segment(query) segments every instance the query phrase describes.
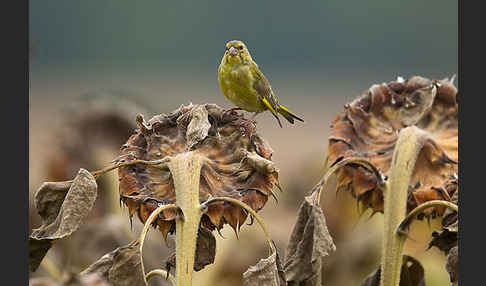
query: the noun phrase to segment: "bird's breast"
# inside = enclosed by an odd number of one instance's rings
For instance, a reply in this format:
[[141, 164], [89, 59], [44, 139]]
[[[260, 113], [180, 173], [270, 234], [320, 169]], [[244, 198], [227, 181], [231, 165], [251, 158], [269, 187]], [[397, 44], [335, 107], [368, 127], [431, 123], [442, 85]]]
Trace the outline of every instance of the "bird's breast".
[[260, 100], [256, 91], [253, 87], [253, 78], [248, 67], [243, 66], [238, 68], [220, 70], [219, 75], [219, 79], [222, 92], [228, 100], [237, 106], [249, 112], [260, 112], [264, 110], [264, 106]]

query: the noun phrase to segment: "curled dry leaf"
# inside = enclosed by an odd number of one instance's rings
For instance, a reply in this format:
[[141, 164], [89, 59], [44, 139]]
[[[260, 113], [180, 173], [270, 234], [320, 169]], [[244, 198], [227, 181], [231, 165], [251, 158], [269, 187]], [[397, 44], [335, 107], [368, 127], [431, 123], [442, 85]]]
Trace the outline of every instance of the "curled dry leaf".
[[321, 285], [321, 278], [322, 258], [328, 255], [335, 250], [335, 246], [327, 228], [325, 217], [320, 206], [314, 203], [314, 196], [306, 196], [298, 211], [298, 217], [292, 232], [287, 250], [287, 253], [284, 266], [285, 275], [289, 285]]
[[[456, 211], [447, 208], [442, 217], [442, 229], [440, 232], [434, 231], [432, 234], [432, 239], [429, 244], [429, 248], [434, 246], [438, 248], [442, 251], [447, 255], [451, 249], [458, 244], [458, 215]], [[459, 191], [457, 190], [450, 200], [458, 206], [458, 201]], [[457, 188], [457, 179], [454, 187]]]
[[[447, 209], [444, 213], [442, 219], [442, 226], [446, 229], [451, 232], [458, 232], [458, 213], [455, 211], [451, 209]], [[459, 205], [459, 192], [457, 188], [457, 180], [453, 181], [450, 187], [456, 189], [453, 196], [452, 196], [451, 200], [454, 204]]]
[[287, 285], [284, 272], [281, 264], [277, 249], [275, 247], [275, 250], [269, 257], [261, 259], [255, 266], [251, 266], [248, 270], [244, 272], [243, 277], [243, 286], [283, 286]]
[[[454, 188], [448, 188], [448, 184], [453, 181], [458, 171], [458, 118], [457, 89], [450, 80], [433, 81], [417, 76], [405, 81], [397, 81], [374, 85], [366, 92], [349, 104], [345, 105], [345, 110], [336, 116], [332, 123], [329, 141], [329, 163], [331, 167], [344, 159], [357, 158], [368, 161], [382, 175], [378, 176], [366, 164], [351, 162], [336, 171], [338, 191], [347, 190], [363, 204], [365, 208], [371, 208], [375, 212], [383, 212], [383, 195], [382, 180], [386, 180], [392, 159], [392, 155], [398, 138], [398, 132], [403, 128], [414, 125], [427, 134], [427, 139], [417, 161], [411, 180], [407, 205], [408, 211], [429, 200], [445, 200], [449, 201], [454, 192]], [[445, 212], [445, 206], [426, 210], [425, 214], [434, 217]]]
[[[192, 105], [182, 106], [169, 114], [159, 114], [146, 122], [140, 114], [137, 118], [138, 129], [121, 148], [121, 154], [115, 163], [127, 162], [139, 159], [151, 161], [167, 158], [189, 151], [196, 152], [203, 157], [200, 181], [199, 199], [201, 203], [215, 197], [229, 197], [242, 201], [256, 211], [262, 209], [273, 192], [274, 185], [278, 185], [278, 171], [271, 160], [272, 150], [258, 134], [247, 135], [242, 131], [242, 116], [234, 113], [224, 113], [223, 109], [214, 104]], [[140, 164], [120, 167], [118, 171], [120, 183], [119, 189], [121, 200], [128, 206], [130, 216], [136, 213], [143, 223], [160, 204], [177, 203], [173, 179], [168, 167]], [[207, 212], [202, 216], [201, 225], [210, 230], [219, 230], [227, 223], [237, 232], [247, 217], [247, 212], [238, 206], [222, 202], [215, 202], [208, 205]], [[171, 210], [162, 212], [156, 222], [165, 239], [167, 234], [175, 232], [175, 219], [179, 214]]]
[[[420, 262], [414, 258], [407, 255], [403, 255], [403, 261], [400, 274], [400, 286], [425, 286], [425, 280], [424, 269]], [[373, 273], [366, 277], [361, 286], [380, 286], [381, 268], [382, 267], [378, 267]]]
[[450, 282], [454, 284], [451, 285], [457, 285], [458, 283], [459, 275], [458, 270], [458, 263], [459, 265], [458, 258], [458, 247], [456, 244], [456, 246], [452, 248], [449, 252], [447, 256], [446, 269], [450, 276]]
[[[450, 280], [453, 285], [457, 285], [458, 281], [459, 272], [458, 265], [458, 218], [458, 214], [455, 210], [447, 209], [444, 213], [442, 217], [442, 230], [439, 232], [435, 231], [431, 234], [433, 238], [429, 244], [429, 248], [433, 246], [437, 247], [447, 255], [447, 259], [445, 267], [450, 276]], [[457, 190], [452, 197], [451, 201], [457, 205], [458, 205], [459, 195], [459, 191]], [[457, 189], [457, 183], [456, 186]]]
[[[204, 228], [199, 228], [197, 240], [196, 245], [196, 250], [194, 268], [195, 271], [201, 271], [205, 266], [213, 263], [215, 258], [216, 252], [216, 240], [212, 232]], [[166, 261], [166, 268], [168, 272], [169, 270], [176, 267], [176, 256], [174, 251], [168, 258]]]
[[97, 186], [96, 181], [90, 172], [81, 168], [73, 181], [56, 183], [48, 182], [43, 184], [37, 192], [35, 198], [35, 202], [38, 212], [42, 219], [42, 226], [37, 229], [34, 229], [29, 238], [29, 267], [30, 271], [35, 271], [50, 248], [55, 241], [70, 235], [79, 228], [90, 211], [93, 206], [97, 196]]
[[141, 264], [139, 248], [139, 244], [135, 242], [126, 246], [122, 246], [103, 256], [98, 260], [92, 264], [86, 269], [80, 273], [83, 276], [96, 274], [100, 276], [110, 283], [110, 285], [119, 286], [146, 286], [143, 275]]

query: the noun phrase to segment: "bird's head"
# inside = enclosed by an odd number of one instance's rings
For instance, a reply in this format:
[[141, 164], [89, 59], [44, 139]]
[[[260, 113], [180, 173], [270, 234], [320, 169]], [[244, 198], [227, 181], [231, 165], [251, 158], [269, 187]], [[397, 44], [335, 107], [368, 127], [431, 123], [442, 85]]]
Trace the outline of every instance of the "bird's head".
[[223, 57], [223, 62], [230, 64], [237, 64], [251, 61], [252, 59], [250, 54], [246, 46], [242, 41], [236, 40], [231, 40], [233, 41], [229, 41], [226, 45], [225, 53]]

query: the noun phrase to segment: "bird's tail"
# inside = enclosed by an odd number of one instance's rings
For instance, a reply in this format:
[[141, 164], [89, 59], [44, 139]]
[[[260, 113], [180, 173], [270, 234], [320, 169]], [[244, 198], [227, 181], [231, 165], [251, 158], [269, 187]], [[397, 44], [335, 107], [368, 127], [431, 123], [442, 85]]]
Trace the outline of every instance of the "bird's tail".
[[279, 104], [278, 113], [279, 113], [289, 121], [289, 122], [293, 124], [294, 123], [294, 119], [298, 120], [302, 122], [304, 122], [304, 120], [300, 118], [292, 112], [287, 108], [284, 106]]

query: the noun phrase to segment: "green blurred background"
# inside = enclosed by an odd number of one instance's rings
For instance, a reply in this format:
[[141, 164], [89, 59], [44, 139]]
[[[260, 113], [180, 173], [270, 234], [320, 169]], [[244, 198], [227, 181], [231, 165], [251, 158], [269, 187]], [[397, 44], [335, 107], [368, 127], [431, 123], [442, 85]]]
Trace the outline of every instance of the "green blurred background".
[[[43, 181], [60, 179], [48, 171], [53, 159], [63, 148], [59, 138], [64, 136], [79, 143], [79, 137], [93, 136], [87, 141], [107, 143], [91, 153], [94, 168], [107, 165], [118, 153], [118, 142], [108, 144], [105, 139], [111, 136], [110, 131], [92, 134], [71, 129], [61, 136], [59, 132], [74, 115], [73, 110], [77, 110], [76, 121], [88, 109], [82, 100], [110, 96], [112, 110], [117, 110], [117, 99], [135, 103], [130, 112], [118, 111], [125, 120], [134, 121], [136, 113], [143, 113], [147, 119], [156, 114], [169, 112], [187, 103], [215, 103], [225, 108], [232, 107], [221, 94], [217, 80], [217, 70], [227, 41], [238, 38], [246, 43], [253, 57], [269, 80], [280, 101], [306, 120], [304, 124], [286, 125], [281, 130], [270, 113], [257, 116], [259, 130], [274, 149], [273, 157], [280, 169], [281, 182], [284, 189], [278, 205], [270, 200], [262, 213], [283, 252], [286, 246], [299, 204], [304, 196], [322, 175], [331, 119], [348, 103], [373, 84], [395, 80], [397, 76], [408, 78], [414, 75], [440, 79], [458, 73], [458, 2], [449, 0], [407, 1], [388, 0], [362, 1], [140, 1], [91, 0], [77, 1], [45, 0], [29, 2], [30, 74], [29, 111], [30, 153], [30, 197]], [[338, 251], [329, 269], [335, 269], [325, 275], [324, 285], [356, 285], [378, 265], [382, 216], [377, 215], [368, 221], [358, 219], [354, 201], [345, 197], [337, 201], [330, 194], [323, 205]], [[249, 226], [237, 242], [230, 230], [226, 230], [225, 240], [219, 239], [216, 263], [195, 275], [203, 286], [217, 278], [221, 286], [238, 284], [245, 269], [265, 256], [263, 236]], [[414, 224], [414, 240], [407, 243], [407, 251], [423, 261], [428, 285], [446, 285], [448, 277], [443, 265], [444, 256], [433, 249], [425, 252], [431, 232], [437, 225], [418, 222]], [[348, 244], [362, 234], [376, 233], [377, 237], [370, 240], [369, 245], [348, 246], [371, 249], [364, 260], [346, 258]], [[60, 249], [49, 253], [62, 270], [81, 270], [88, 265], [86, 261], [76, 264], [72, 252], [68, 255]], [[63, 176], [70, 177], [88, 161], [71, 158], [71, 169]], [[115, 174], [110, 189], [100, 200], [118, 196]], [[254, 240], [258, 247], [249, 246], [238, 264], [234, 253]], [[31, 206], [30, 228], [40, 225], [34, 210]], [[117, 211], [114, 207], [98, 211], [98, 216]], [[79, 244], [65, 246], [79, 250]], [[125, 210], [120, 215], [128, 223]]]

